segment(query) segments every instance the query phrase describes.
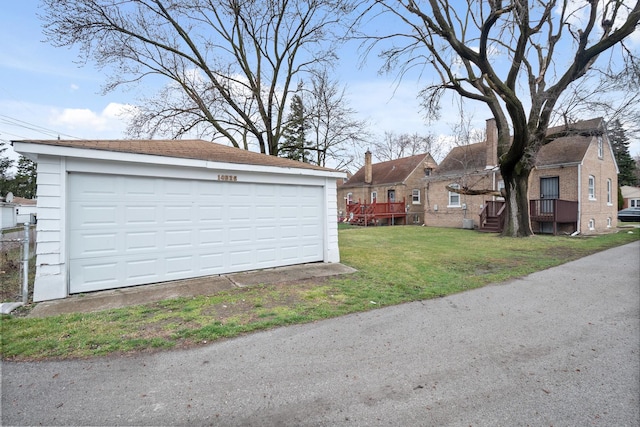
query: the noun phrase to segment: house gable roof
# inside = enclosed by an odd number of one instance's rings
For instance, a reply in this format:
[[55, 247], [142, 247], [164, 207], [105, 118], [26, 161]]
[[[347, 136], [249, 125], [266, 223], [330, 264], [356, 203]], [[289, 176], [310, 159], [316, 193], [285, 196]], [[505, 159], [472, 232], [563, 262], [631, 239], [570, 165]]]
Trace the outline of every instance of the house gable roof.
[[[595, 137], [603, 133], [604, 123], [602, 117], [578, 122], [572, 124], [549, 128], [547, 132], [548, 136], [559, 135], [555, 139], [541, 148], [536, 157], [536, 166], [543, 166], [550, 167], [555, 165], [579, 163], [583, 160], [590, 145]], [[486, 169], [486, 156], [487, 142], [483, 142], [455, 147], [448, 154], [435, 171], [435, 175], [447, 176], [478, 172]]]
[[551, 166], [565, 164], [576, 164], [581, 162], [584, 158], [590, 145], [596, 136], [603, 133], [604, 122], [602, 118], [596, 118], [577, 122], [569, 125], [558, 126], [548, 129], [547, 134], [551, 136], [557, 134], [561, 135], [542, 147], [539, 151], [536, 157], [536, 166]]
[[357, 187], [365, 185], [390, 185], [404, 182], [418, 167], [425, 163], [430, 167], [434, 168], [436, 165], [429, 153], [425, 153], [389, 161], [372, 164], [372, 184], [365, 184], [365, 167], [360, 168], [347, 182], [342, 185], [342, 188]]
[[16, 196], [13, 200], [13, 203], [18, 205], [29, 206], [36, 206], [38, 200], [34, 199], [30, 199]]
[[640, 187], [626, 186], [620, 186], [622, 195], [623, 198], [640, 198]]
[[289, 159], [262, 154], [203, 140], [24, 140], [16, 142], [61, 147], [96, 150], [137, 154], [209, 161], [216, 162], [303, 169], [326, 171], [334, 171], [330, 169]]
[[463, 173], [470, 173], [480, 171], [486, 169], [486, 141], [478, 143], [454, 147], [440, 164], [435, 171], [435, 175], [457, 175]]

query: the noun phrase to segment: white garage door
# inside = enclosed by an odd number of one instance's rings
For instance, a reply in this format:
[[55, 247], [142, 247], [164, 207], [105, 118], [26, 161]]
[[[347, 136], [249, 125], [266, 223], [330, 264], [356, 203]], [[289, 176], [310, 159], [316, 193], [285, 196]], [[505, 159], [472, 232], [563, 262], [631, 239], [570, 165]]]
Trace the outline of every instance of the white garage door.
[[218, 181], [205, 181], [73, 173], [69, 175], [68, 209], [70, 293], [76, 293], [217, 274], [319, 261], [323, 261], [323, 190], [318, 186], [274, 185]]

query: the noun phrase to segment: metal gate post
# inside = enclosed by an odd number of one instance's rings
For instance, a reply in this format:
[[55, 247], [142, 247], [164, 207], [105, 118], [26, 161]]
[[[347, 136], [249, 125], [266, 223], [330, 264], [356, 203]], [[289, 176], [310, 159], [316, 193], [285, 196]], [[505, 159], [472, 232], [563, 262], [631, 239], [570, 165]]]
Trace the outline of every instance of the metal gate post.
[[23, 276], [22, 301], [24, 305], [28, 304], [28, 286], [29, 264], [29, 223], [24, 223], [24, 228], [23, 251], [23, 266], [22, 270]]

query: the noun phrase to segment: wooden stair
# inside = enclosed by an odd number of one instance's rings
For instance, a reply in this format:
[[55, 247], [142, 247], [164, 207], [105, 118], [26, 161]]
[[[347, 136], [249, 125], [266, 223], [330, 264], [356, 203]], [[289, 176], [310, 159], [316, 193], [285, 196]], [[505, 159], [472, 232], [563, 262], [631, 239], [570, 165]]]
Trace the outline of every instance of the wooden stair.
[[479, 226], [479, 231], [484, 232], [498, 233], [502, 231], [500, 226], [501, 222], [499, 217], [495, 216], [487, 216], [485, 223], [480, 228]]
[[504, 202], [500, 201], [486, 201], [483, 209], [480, 215], [480, 221], [478, 230], [482, 232], [501, 233], [504, 221], [505, 209], [506, 206]]

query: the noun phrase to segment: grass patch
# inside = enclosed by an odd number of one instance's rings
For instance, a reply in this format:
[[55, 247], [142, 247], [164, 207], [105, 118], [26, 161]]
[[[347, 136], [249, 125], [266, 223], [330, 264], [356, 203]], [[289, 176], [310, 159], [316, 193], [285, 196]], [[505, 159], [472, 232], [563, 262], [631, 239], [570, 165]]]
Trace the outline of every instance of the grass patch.
[[398, 227], [341, 228], [339, 232], [341, 257], [342, 262], [359, 270], [356, 274], [334, 278], [321, 278], [294, 283], [278, 284], [226, 291], [210, 297], [180, 298], [131, 307], [86, 314], [77, 313], [41, 319], [5, 316], [1, 320], [1, 358], [8, 360], [39, 360], [47, 358], [76, 358], [173, 348], [183, 348], [279, 326], [309, 322], [406, 302], [443, 296], [518, 277], [567, 262], [601, 250], [638, 240], [640, 229], [626, 229], [618, 233], [593, 237], [570, 237], [536, 236], [528, 238], [507, 238], [466, 230], [408, 226]]

